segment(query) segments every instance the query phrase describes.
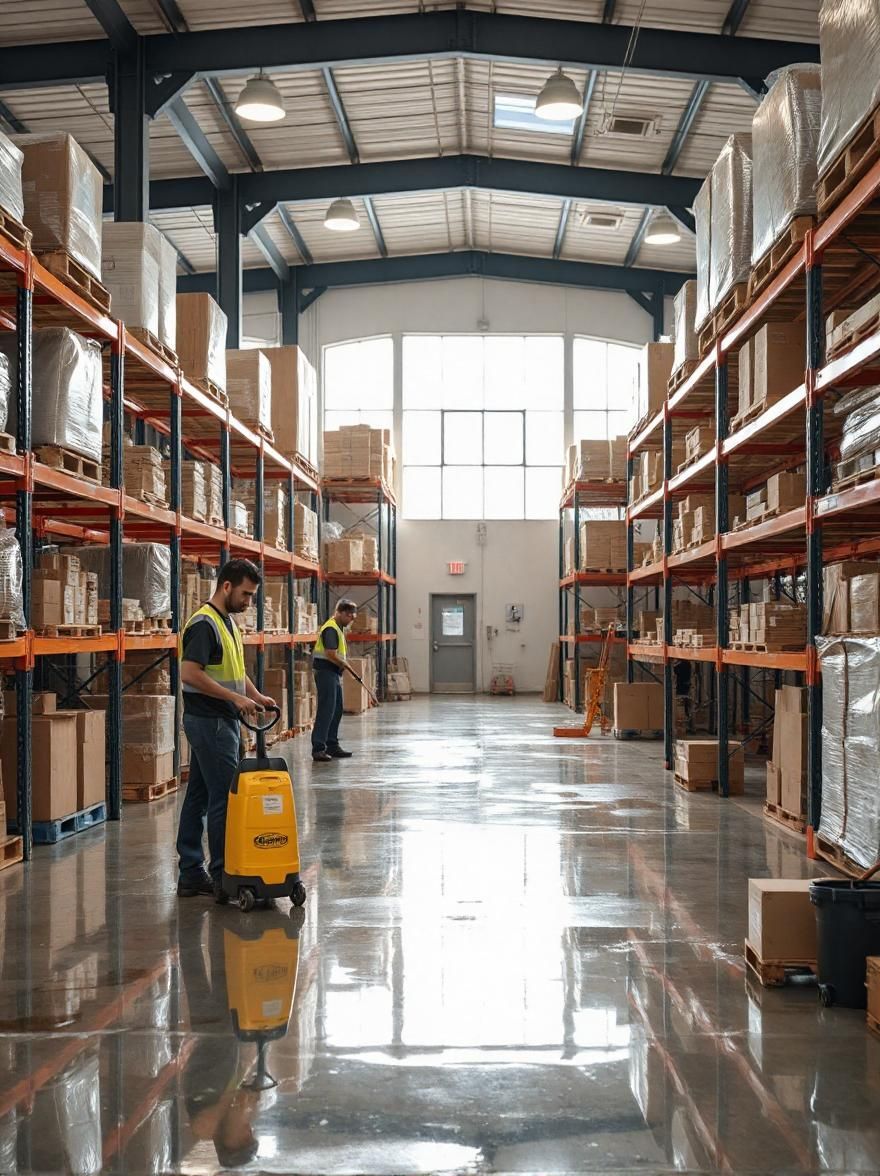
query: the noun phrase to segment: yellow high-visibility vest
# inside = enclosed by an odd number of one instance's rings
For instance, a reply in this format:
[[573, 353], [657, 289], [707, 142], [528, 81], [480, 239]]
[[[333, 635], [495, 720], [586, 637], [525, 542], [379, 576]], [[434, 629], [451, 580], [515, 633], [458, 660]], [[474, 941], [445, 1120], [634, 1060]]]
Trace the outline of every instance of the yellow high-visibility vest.
[[320, 659], [329, 661], [330, 659], [325, 656], [325, 648], [323, 640], [323, 634], [326, 629], [331, 628], [337, 632], [339, 639], [339, 643], [338, 648], [335, 652], [344, 659], [347, 657], [347, 645], [343, 629], [338, 624], [332, 617], [321, 626], [314, 649], [314, 657]]
[[[245, 695], [246, 672], [243, 642], [241, 633], [237, 625], [233, 622], [230, 631], [216, 611], [210, 604], [205, 604], [194, 613], [184, 627], [180, 643], [180, 656], [183, 657], [183, 634], [196, 622], [203, 617], [212, 625], [221, 645], [223, 659], [216, 665], [204, 665], [204, 671], [214, 681], [226, 688], [240, 694]], [[196, 687], [183, 683], [183, 690], [187, 692], [200, 693]]]

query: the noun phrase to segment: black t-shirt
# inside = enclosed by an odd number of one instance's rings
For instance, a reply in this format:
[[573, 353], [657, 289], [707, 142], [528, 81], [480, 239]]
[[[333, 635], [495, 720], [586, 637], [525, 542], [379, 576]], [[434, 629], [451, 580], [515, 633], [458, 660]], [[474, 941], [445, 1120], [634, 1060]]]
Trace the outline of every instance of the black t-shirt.
[[[222, 662], [223, 652], [221, 642], [213, 626], [207, 617], [201, 616], [188, 627], [183, 636], [183, 660], [189, 660], [203, 667], [209, 665], [218, 665]], [[220, 717], [237, 717], [236, 709], [231, 703], [189, 690], [183, 690], [184, 711], [193, 716], [213, 718]], [[231, 634], [233, 631], [234, 622], [214, 607], [217, 618], [225, 624]]]
[[[339, 647], [339, 635], [336, 629], [332, 627], [328, 627], [323, 630], [323, 643], [325, 650], [338, 651]], [[337, 665], [328, 659], [322, 657], [318, 654], [313, 659], [314, 668], [323, 671], [329, 671], [341, 677], [343, 670]]]

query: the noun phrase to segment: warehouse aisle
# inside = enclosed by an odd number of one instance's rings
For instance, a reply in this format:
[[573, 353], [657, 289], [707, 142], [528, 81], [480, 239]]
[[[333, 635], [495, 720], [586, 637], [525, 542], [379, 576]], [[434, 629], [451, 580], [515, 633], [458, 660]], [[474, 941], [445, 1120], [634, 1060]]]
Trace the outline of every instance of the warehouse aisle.
[[[660, 770], [659, 744], [554, 742], [548, 731], [561, 711], [534, 700], [446, 699], [391, 705], [344, 726], [357, 760], [312, 768], [303, 739], [288, 749], [296, 771], [309, 900], [301, 927], [280, 913], [249, 915], [174, 896], [174, 802], [126, 810], [124, 824], [40, 852], [31, 870], [0, 873], [4, 936], [0, 1001], [0, 1172], [209, 1172], [238, 1167], [281, 1173], [585, 1172], [589, 1171], [876, 1172], [880, 1167], [880, 1043], [868, 1038], [860, 1014], [819, 1010], [814, 991], [757, 992], [746, 984], [741, 957], [749, 874], [802, 875], [810, 870], [794, 844], [740, 806], [675, 792]], [[255, 1026], [263, 1026], [265, 1047], [254, 1044]]]

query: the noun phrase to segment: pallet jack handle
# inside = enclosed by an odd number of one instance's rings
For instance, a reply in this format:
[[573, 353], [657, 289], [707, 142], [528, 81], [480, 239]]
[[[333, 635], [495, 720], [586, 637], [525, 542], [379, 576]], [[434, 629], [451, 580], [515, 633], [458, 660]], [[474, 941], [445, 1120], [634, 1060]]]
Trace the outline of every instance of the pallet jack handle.
[[377, 697], [371, 689], [366, 684], [363, 680], [351, 667], [347, 665], [346, 668], [351, 675], [367, 692], [370, 697], [377, 706], [379, 705], [379, 701]]
[[281, 717], [281, 712], [279, 707], [276, 705], [271, 707], [265, 708], [266, 711], [274, 712], [274, 717], [271, 722], [263, 726], [257, 726], [250, 723], [241, 715], [239, 715], [240, 722], [248, 729], [257, 734], [257, 757], [265, 760], [266, 754], [265, 733], [277, 724]]

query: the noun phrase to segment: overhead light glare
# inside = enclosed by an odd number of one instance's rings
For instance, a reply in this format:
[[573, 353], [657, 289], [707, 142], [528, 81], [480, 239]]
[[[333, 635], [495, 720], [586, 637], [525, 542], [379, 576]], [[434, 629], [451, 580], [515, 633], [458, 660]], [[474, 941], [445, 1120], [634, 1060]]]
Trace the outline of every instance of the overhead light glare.
[[349, 232], [359, 229], [360, 223], [355, 209], [351, 200], [347, 198], [341, 198], [334, 201], [329, 207], [325, 215], [324, 227], [330, 230], [342, 232]]
[[681, 239], [681, 232], [676, 222], [669, 214], [660, 212], [654, 215], [645, 235], [645, 242], [654, 245], [670, 245], [678, 243]]
[[285, 110], [282, 95], [270, 78], [261, 73], [249, 79], [242, 90], [235, 105], [235, 113], [243, 119], [254, 122], [265, 123], [279, 121], [285, 117]]
[[535, 113], [538, 117], [550, 121], [572, 120], [578, 118], [583, 110], [582, 97], [575, 83], [559, 68], [545, 83], [536, 101]]

